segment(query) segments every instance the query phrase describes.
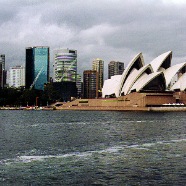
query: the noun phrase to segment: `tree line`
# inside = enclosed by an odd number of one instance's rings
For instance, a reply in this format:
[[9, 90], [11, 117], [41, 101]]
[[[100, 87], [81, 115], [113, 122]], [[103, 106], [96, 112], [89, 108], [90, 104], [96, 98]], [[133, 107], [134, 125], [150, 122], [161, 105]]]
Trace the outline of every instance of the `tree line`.
[[14, 107], [29, 106], [45, 106], [57, 101], [62, 101], [60, 100], [60, 96], [50, 85], [46, 86], [44, 91], [40, 90], [31, 89], [25, 89], [24, 87], [18, 88], [6, 87], [8, 88], [0, 88], [0, 106], [10, 106]]

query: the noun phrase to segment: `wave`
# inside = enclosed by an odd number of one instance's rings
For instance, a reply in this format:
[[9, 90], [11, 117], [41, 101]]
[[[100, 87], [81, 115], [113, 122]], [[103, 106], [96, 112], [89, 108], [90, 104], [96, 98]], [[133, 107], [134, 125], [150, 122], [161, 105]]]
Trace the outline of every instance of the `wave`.
[[186, 140], [186, 139], [180, 139], [176, 140], [170, 140], [173, 142], [185, 142]]
[[[151, 143], [138, 144], [124, 145], [108, 147], [108, 148], [102, 150], [98, 150], [81, 152], [74, 152], [65, 154], [51, 155], [27, 155], [17, 156], [16, 158], [12, 159], [1, 160], [0, 162], [1, 166], [3, 164], [22, 163], [28, 163], [36, 161], [44, 161], [48, 159], [59, 159], [72, 157], [79, 158], [84, 158], [93, 156], [95, 154], [112, 154], [125, 153], [122, 151], [126, 149], [145, 150], [150, 150], [151, 147], [160, 144], [162, 145], [167, 144], [185, 142], [186, 140], [186, 139], [173, 139], [175, 140], [165, 141], [159, 141]], [[34, 151], [32, 150], [31, 150], [32, 152]]]

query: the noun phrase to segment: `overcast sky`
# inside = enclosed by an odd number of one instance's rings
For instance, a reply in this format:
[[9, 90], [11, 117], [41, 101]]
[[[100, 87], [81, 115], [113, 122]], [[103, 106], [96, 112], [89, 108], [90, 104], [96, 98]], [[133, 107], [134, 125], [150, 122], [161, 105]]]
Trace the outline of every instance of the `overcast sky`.
[[145, 60], [146, 64], [159, 55], [170, 50], [173, 51], [173, 55], [172, 64], [180, 63], [186, 61], [186, 1], [182, 0], [0, 0], [0, 54], [6, 54], [6, 69], [8, 70], [10, 66], [25, 64], [25, 48], [32, 46], [49, 46], [51, 54], [51, 68], [53, 61], [53, 50], [60, 47], [65, 48], [76, 49], [78, 53], [78, 71], [81, 75], [84, 70], [91, 69], [92, 60], [99, 57], [105, 61], [105, 70], [110, 61], [113, 60], [125, 62], [125, 68], [128, 63], [137, 53], [142, 52]]

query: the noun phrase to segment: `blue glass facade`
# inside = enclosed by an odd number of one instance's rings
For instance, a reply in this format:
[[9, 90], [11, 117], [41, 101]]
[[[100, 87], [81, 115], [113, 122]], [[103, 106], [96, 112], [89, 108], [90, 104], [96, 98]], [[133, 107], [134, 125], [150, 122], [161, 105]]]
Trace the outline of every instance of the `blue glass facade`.
[[49, 47], [34, 47], [32, 48], [27, 48], [26, 51], [26, 87], [28, 88], [32, 87], [35, 89], [40, 90], [44, 90], [44, 84], [48, 82], [49, 80]]
[[34, 48], [34, 60], [35, 64], [34, 75], [34, 79], [38, 78], [37, 79], [37, 81], [35, 83], [34, 88], [39, 90], [43, 90], [44, 88], [44, 84], [48, 82], [48, 75], [49, 53], [49, 49], [47, 48]]

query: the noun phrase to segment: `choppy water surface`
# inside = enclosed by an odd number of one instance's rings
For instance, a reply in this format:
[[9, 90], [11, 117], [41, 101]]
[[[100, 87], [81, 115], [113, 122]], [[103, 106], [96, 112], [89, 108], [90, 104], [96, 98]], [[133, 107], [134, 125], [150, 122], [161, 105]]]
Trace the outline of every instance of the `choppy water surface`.
[[173, 186], [186, 185], [186, 116], [185, 112], [156, 113], [142, 112], [115, 112], [81, 111], [0, 111], [0, 185], [29, 185], [33, 186], [40, 185], [104, 185], [112, 185], [116, 186], [123, 185], [162, 185]]

